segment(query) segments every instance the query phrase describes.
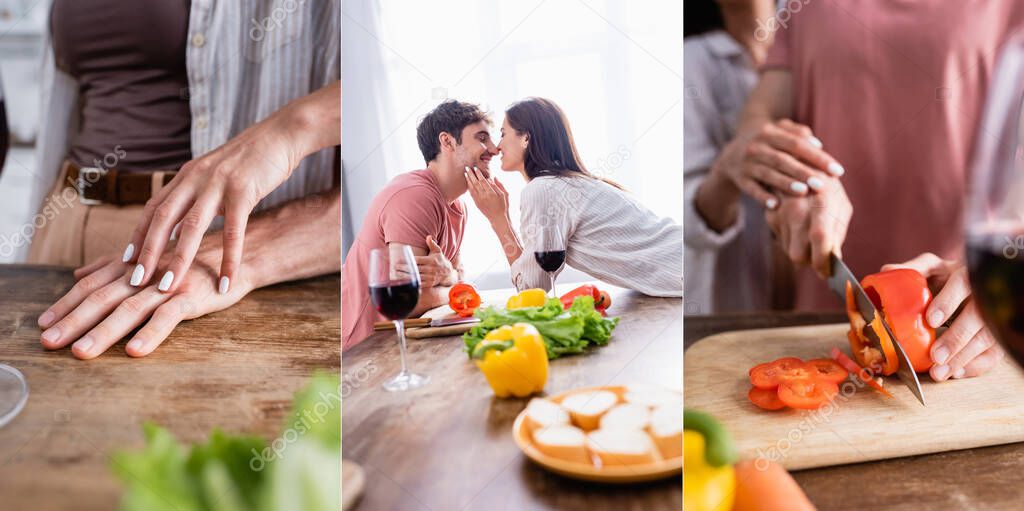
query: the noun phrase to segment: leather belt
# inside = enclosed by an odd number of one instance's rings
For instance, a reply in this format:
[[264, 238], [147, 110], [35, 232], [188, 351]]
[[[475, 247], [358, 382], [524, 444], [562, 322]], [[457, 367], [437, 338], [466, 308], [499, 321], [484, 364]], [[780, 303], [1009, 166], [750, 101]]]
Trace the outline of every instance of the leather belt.
[[71, 162], [67, 162], [66, 186], [75, 188], [79, 193], [79, 202], [85, 205], [131, 205], [144, 204], [161, 188], [172, 180], [176, 173], [172, 171], [146, 172], [127, 172], [112, 168], [107, 169], [92, 167], [82, 168]]

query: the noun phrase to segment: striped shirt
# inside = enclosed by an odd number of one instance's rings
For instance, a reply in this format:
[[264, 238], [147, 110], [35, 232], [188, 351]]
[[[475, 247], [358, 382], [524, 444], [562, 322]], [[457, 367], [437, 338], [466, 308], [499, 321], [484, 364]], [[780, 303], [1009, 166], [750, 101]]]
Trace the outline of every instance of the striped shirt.
[[548, 277], [535, 260], [534, 252], [540, 249], [540, 226], [557, 226], [566, 241], [566, 264], [604, 282], [653, 296], [682, 296], [682, 264], [683, 236], [682, 227], [669, 218], [660, 217], [645, 207], [629, 194], [597, 179], [585, 177], [539, 177], [531, 180], [521, 193], [521, 236], [524, 247], [523, 253], [511, 266], [512, 280], [517, 289], [550, 288]]
[[[292, 100], [310, 93], [340, 79], [340, 0], [191, 0], [186, 64], [190, 88], [182, 91], [182, 98], [189, 101], [191, 116], [191, 150], [194, 159], [218, 147], [251, 125], [265, 118]], [[72, 77], [56, 68], [52, 49], [50, 45], [44, 53], [41, 120], [36, 152], [38, 177], [48, 185], [34, 187], [32, 204], [40, 204], [56, 178], [69, 149], [69, 134], [74, 133], [78, 108], [77, 85]], [[304, 159], [285, 182], [263, 199], [256, 209], [266, 209], [306, 195], [330, 189], [334, 182], [334, 149], [325, 149]]]

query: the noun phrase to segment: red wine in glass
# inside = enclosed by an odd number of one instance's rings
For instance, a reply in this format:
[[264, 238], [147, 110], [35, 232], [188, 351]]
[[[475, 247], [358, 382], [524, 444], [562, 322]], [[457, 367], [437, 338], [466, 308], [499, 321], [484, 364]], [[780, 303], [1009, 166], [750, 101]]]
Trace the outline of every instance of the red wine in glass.
[[419, 298], [420, 286], [419, 282], [400, 282], [398, 283], [388, 283], [384, 285], [370, 286], [371, 299], [379, 313], [391, 321], [402, 320], [407, 318], [415, 308]]
[[535, 258], [537, 262], [544, 271], [549, 273], [554, 272], [561, 268], [565, 260], [565, 250], [554, 250], [556, 251], [535, 252]]
[[404, 321], [414, 310], [418, 302], [420, 290], [420, 279], [414, 256], [410, 246], [393, 243], [384, 248], [372, 250], [370, 254], [368, 282], [371, 300], [378, 312], [394, 323], [399, 343], [401, 369], [399, 373], [381, 384], [385, 390], [395, 392], [411, 390], [427, 384], [430, 380], [430, 376], [409, 372], [406, 359], [406, 337], [404, 327]]
[[997, 58], [980, 125], [974, 142], [975, 146], [969, 171], [970, 179], [964, 218], [967, 267], [973, 296], [988, 328], [1018, 364], [1024, 366], [1024, 37], [1016, 35], [1007, 40]]
[[548, 275], [551, 287], [552, 296], [557, 297], [555, 290], [555, 280], [557, 273], [564, 265], [566, 253], [566, 242], [559, 227], [555, 225], [548, 225], [539, 227], [535, 242], [534, 253], [535, 259], [538, 264]]
[[985, 322], [1014, 359], [1024, 367], [1024, 237], [1001, 236], [1004, 242], [1002, 250], [998, 248], [999, 242], [996, 238], [987, 243], [967, 244], [967, 259], [972, 291]]

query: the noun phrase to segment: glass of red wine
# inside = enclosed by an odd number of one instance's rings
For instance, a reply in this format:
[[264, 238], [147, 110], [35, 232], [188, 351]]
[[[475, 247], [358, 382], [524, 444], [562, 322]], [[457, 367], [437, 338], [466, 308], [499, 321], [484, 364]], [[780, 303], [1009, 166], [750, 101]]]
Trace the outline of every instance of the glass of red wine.
[[552, 296], [557, 298], [557, 294], [555, 291], [555, 281], [557, 274], [564, 264], [565, 260], [566, 244], [560, 229], [556, 226], [541, 226], [538, 231], [537, 236], [537, 242], [534, 254], [538, 265], [548, 274], [551, 286], [551, 290]]
[[369, 286], [371, 299], [377, 311], [395, 324], [400, 349], [401, 371], [396, 375], [383, 383], [383, 389], [393, 392], [411, 390], [428, 384], [430, 377], [413, 373], [408, 370], [406, 359], [406, 339], [403, 321], [413, 312], [418, 302], [420, 289], [420, 279], [413, 252], [409, 246], [393, 243], [386, 248], [372, 250], [370, 255], [369, 272]]
[[1008, 42], [999, 58], [987, 99], [981, 125], [976, 136], [965, 216], [966, 236], [966, 257], [973, 295], [986, 323], [996, 337], [1018, 363], [1024, 367], [1024, 146], [1022, 117], [1024, 96], [1024, 39], [1018, 37]]

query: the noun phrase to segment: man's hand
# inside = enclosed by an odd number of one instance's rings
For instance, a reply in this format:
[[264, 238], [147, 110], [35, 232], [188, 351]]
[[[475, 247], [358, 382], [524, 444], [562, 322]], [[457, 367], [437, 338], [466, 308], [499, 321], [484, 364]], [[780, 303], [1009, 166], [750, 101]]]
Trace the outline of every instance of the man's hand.
[[853, 209], [842, 185], [838, 179], [828, 178], [821, 189], [805, 197], [784, 197], [776, 210], [766, 210], [766, 221], [779, 240], [783, 249], [794, 263], [800, 265], [810, 264], [821, 276], [827, 276], [829, 269], [829, 253], [834, 252], [841, 257], [841, 248], [846, 236]]
[[[147, 355], [157, 348], [181, 321], [195, 318], [224, 309], [236, 303], [253, 288], [248, 279], [241, 275], [227, 294], [220, 294], [215, 286], [221, 255], [219, 239], [208, 238], [200, 249], [190, 270], [184, 274], [181, 283], [173, 293], [160, 292], [155, 284], [142, 288], [129, 285], [131, 269], [114, 256], [105, 257], [74, 272], [78, 281], [68, 293], [41, 315], [39, 325], [46, 330], [42, 333], [41, 342], [46, 349], [59, 349], [71, 343], [71, 354], [80, 359], [90, 359], [100, 355], [135, 329], [141, 326], [124, 348], [128, 356], [139, 357]], [[170, 258], [168, 253], [157, 266], [164, 269]]]
[[458, 280], [458, 274], [452, 263], [446, 258], [441, 249], [435, 241], [433, 236], [427, 236], [426, 241], [428, 250], [428, 254], [424, 256], [415, 256], [415, 261], [417, 265], [421, 281], [421, 287], [426, 288], [440, 286], [450, 286], [455, 284]]
[[942, 259], [931, 253], [924, 253], [902, 264], [891, 264], [881, 267], [882, 271], [900, 268], [911, 268], [924, 275], [935, 294], [927, 309], [925, 317], [929, 325], [934, 328], [943, 324], [962, 306], [961, 310], [948, 329], [936, 340], [931, 349], [932, 367], [929, 372], [934, 381], [943, 381], [949, 378], [960, 378], [978, 376], [993, 368], [1004, 356], [1004, 352], [989, 329], [985, 325], [972, 296], [966, 266], [960, 262]]

